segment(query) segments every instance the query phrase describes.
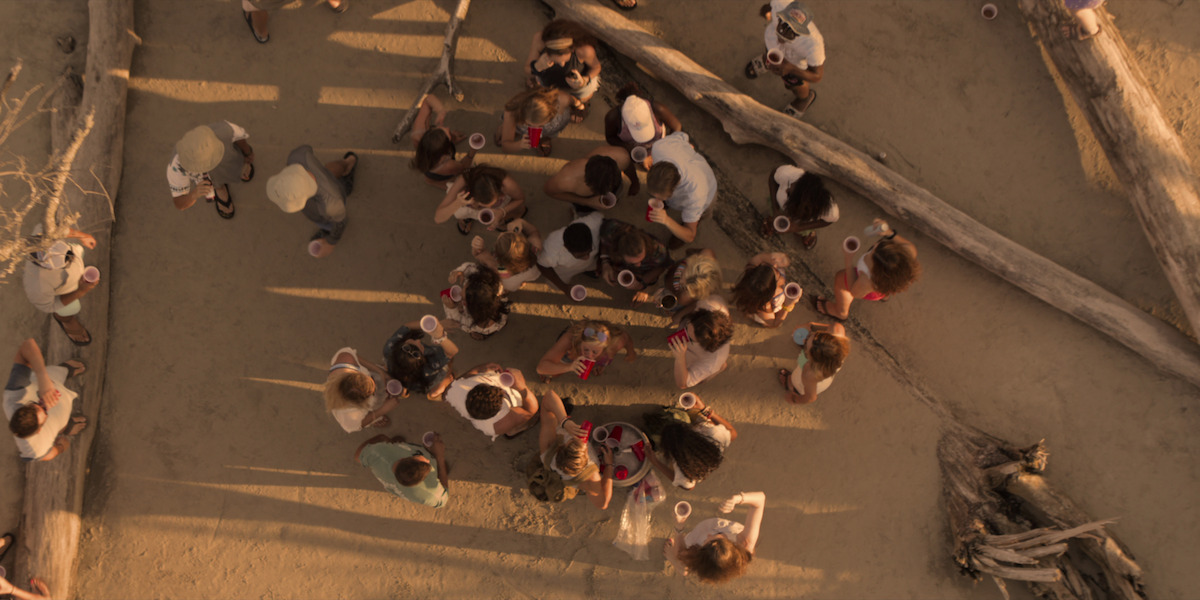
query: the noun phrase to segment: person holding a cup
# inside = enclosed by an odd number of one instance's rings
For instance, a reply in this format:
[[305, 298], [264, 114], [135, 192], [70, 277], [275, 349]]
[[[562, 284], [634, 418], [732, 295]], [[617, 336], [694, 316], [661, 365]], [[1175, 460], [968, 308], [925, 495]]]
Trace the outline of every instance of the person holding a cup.
[[622, 148], [614, 146], [602, 146], [592, 151], [587, 157], [570, 161], [544, 184], [544, 191], [548, 196], [575, 204], [580, 211], [605, 210], [613, 207], [605, 205], [605, 195], [610, 194], [614, 197], [619, 194], [623, 184], [622, 174], [630, 178], [629, 196], [636, 196], [641, 189], [631, 156]]
[[167, 168], [167, 180], [175, 207], [181, 211], [189, 208], [202, 198], [214, 202], [218, 215], [226, 219], [233, 219], [235, 212], [228, 184], [237, 181], [250, 182], [254, 175], [254, 151], [247, 141], [249, 135], [246, 130], [228, 121], [219, 121], [208, 125], [197, 127], [187, 132], [175, 145], [176, 151]]
[[483, 340], [502, 329], [506, 325], [509, 312], [509, 301], [502, 296], [504, 291], [500, 276], [495, 270], [487, 266], [467, 261], [450, 273], [449, 282], [452, 286], [461, 286], [462, 297], [457, 299], [446, 293], [441, 296], [446, 318], [467, 333], [474, 339]]
[[428, 332], [432, 339], [427, 342], [421, 321], [413, 321], [397, 329], [384, 345], [383, 353], [388, 375], [401, 382], [405, 389], [402, 396], [407, 397], [410, 391], [424, 393], [429, 400], [438, 401], [442, 399], [442, 394], [453, 380], [452, 361], [459, 349], [449, 338], [441, 322], [436, 322], [432, 332]]
[[539, 404], [535, 396], [528, 388], [526, 380], [520, 370], [506, 369], [495, 363], [489, 363], [473, 368], [451, 383], [445, 395], [446, 401], [477, 429], [494, 440], [501, 435], [512, 438], [537, 424]]
[[787, 393], [786, 398], [792, 404], [807, 404], [816, 400], [819, 393], [825, 391], [831, 384], [834, 376], [842, 367], [850, 351], [850, 342], [842, 325], [836, 323], [829, 325], [814, 322], [796, 329], [793, 334], [793, 340], [802, 347], [794, 370], [780, 369], [778, 377], [780, 383]]
[[354, 433], [369, 427], [380, 428], [387, 427], [391, 422], [387, 414], [398, 405], [397, 398], [389, 393], [383, 401], [377, 396], [374, 375], [384, 379], [387, 375], [383, 368], [359, 357], [355, 349], [346, 347], [337, 351], [332, 359], [324, 389], [324, 397], [327, 410], [347, 433]]
[[726, 369], [733, 331], [733, 325], [726, 302], [717, 294], [697, 302], [695, 311], [684, 319], [684, 335], [671, 335], [668, 341], [673, 357], [673, 376], [675, 384], [681, 389], [686, 389], [708, 380]]
[[[671, 264], [672, 260], [666, 247], [653, 236], [631, 224], [615, 219], [606, 219], [600, 228], [599, 274], [611, 285], [638, 291], [655, 284]], [[626, 269], [634, 275], [633, 281], [626, 284], [618, 281], [618, 274]]]
[[68, 437], [79, 434], [89, 424], [85, 417], [72, 415], [73, 405], [78, 394], [65, 386], [66, 379], [85, 373], [86, 365], [78, 360], [70, 360], [58, 366], [47, 366], [39, 346], [31, 337], [25, 340], [18, 349], [3, 394], [4, 412], [22, 460], [27, 462], [51, 460], [67, 450], [70, 444]]
[[491, 230], [501, 228], [503, 224], [513, 219], [522, 217], [526, 212], [525, 195], [515, 180], [503, 169], [484, 164], [479, 164], [463, 172], [447, 189], [447, 193], [435, 212], [434, 222], [440, 224], [453, 218], [457, 219], [458, 231], [465, 236], [471, 231], [472, 220], [479, 220]]
[[685, 535], [682, 522], [677, 522], [674, 536], [666, 540], [663, 554], [682, 576], [694, 574], [705, 583], [723, 583], [744, 574], [752, 559], [759, 535], [765, 504], [765, 494], [761, 492], [740, 492], [725, 500], [719, 508], [720, 513], [730, 514], [738, 505], [745, 504], [750, 507], [745, 525], [722, 518], [711, 518], [701, 522], [690, 532]]
[[547, 24], [540, 32], [534, 34], [530, 51], [526, 64], [527, 88], [543, 87], [554, 88], [565, 92], [572, 97], [572, 122], [582, 122], [588, 113], [591, 99], [599, 87], [601, 66], [595, 51], [595, 39], [578, 23], [562, 19], [556, 19]]
[[544, 395], [540, 410], [539, 441], [540, 458], [544, 467], [562, 478], [564, 485], [576, 488], [585, 493], [594, 506], [601, 510], [606, 510], [612, 497], [612, 483], [615, 466], [613, 450], [606, 445], [601, 446], [599, 457], [595, 452], [595, 446], [588, 441], [589, 433], [570, 419], [563, 400], [555, 392], [551, 391]]
[[658, 434], [658, 443], [654, 445], [662, 455], [661, 459], [654, 450], [646, 454], [650, 462], [664, 477], [671, 479], [673, 484], [683, 489], [691, 489], [718, 468], [723, 463], [723, 453], [737, 436], [737, 432], [731, 423], [697, 397], [695, 402], [686, 412], [689, 423], [673, 419], [664, 424]]
[[520, 93], [505, 104], [500, 127], [495, 136], [495, 143], [508, 153], [520, 152], [532, 148], [538, 150], [542, 156], [549, 156], [553, 150], [551, 140], [569, 124], [571, 116], [572, 97], [566, 93], [552, 88], [537, 88]]
[[471, 166], [478, 151], [471, 145], [462, 160], [456, 160], [457, 154], [456, 144], [464, 139], [464, 135], [445, 126], [446, 109], [436, 96], [428, 95], [423, 101], [413, 125], [411, 137], [415, 151], [410, 167], [422, 173], [426, 183], [445, 191], [457, 176]]
[[[698, 301], [720, 292], [723, 286], [721, 268], [714, 252], [708, 249], [698, 249], [694, 248], [687, 251], [684, 259], [677, 262], [665, 272], [663, 287], [653, 296], [661, 302], [663, 298], [672, 298], [673, 304], [664, 308], [674, 314], [672, 326], [678, 326], [679, 322], [693, 309]], [[651, 300], [652, 296], [643, 290], [634, 294], [633, 302], [637, 304]]]
[[796, 98], [783, 109], [784, 114], [800, 119], [816, 100], [816, 92], [809, 87], [823, 79], [823, 64], [825, 60], [825, 50], [822, 35], [812, 21], [812, 14], [803, 3], [790, 0], [771, 0], [769, 4], [763, 6], [759, 12], [769, 20], [764, 35], [766, 52], [754, 58], [746, 65], [745, 73], [748, 78], [754, 79], [765, 70], [780, 76], [786, 86]]
[[17, 600], [51, 600], [51, 592], [46, 582], [39, 578], [35, 577], [29, 579], [29, 586], [31, 591], [26, 591], [18, 587], [4, 576], [0, 576], [0, 596], [7, 597]]
[[418, 445], [406, 443], [401, 436], [391, 437], [381, 434], [364, 441], [355, 451], [354, 458], [356, 463], [369, 469], [387, 491], [406, 500], [434, 508], [444, 507], [448, 499], [449, 482], [444, 445], [439, 434], [435, 434], [432, 444], [427, 448]]
[[[839, 218], [839, 207], [819, 176], [806, 172], [798, 167], [786, 164], [779, 166], [769, 179], [769, 190], [772, 200], [772, 216], [763, 222], [762, 229], [765, 236], [777, 233], [793, 233], [799, 236], [804, 249], [813, 249], [817, 240], [816, 230], [836, 223]], [[774, 222], [781, 216], [786, 218], [786, 226], [781, 232]]]
[[530, 223], [523, 219], [514, 219], [505, 226], [505, 231], [499, 235], [491, 251], [486, 250], [483, 238], [478, 236], [472, 239], [471, 246], [472, 255], [482, 264], [497, 270], [505, 292], [515, 292], [526, 283], [536, 280], [542, 275], [536, 264], [543, 247], [543, 240], [538, 230]]
[[657, 141], [668, 135], [682, 130], [682, 125], [678, 118], [665, 106], [652, 100], [642, 92], [637, 84], [631, 82], [616, 93], [616, 105], [605, 115], [605, 137], [609, 145], [621, 147], [631, 152], [637, 146], [647, 151]]
[[876, 218], [876, 224], [870, 229], [874, 234], [884, 234], [858, 258], [858, 262], [853, 261], [858, 250], [856, 237], [853, 244], [844, 245], [845, 268], [835, 274], [834, 296], [832, 302], [823, 297], [812, 299], [813, 308], [819, 313], [840, 321], [848, 318], [850, 307], [854, 300], [880, 301], [905, 290], [920, 277], [921, 269], [915, 246], [908, 240], [898, 235], [896, 231], [876, 226], [883, 221]]
[[26, 263], [23, 278], [24, 289], [29, 300], [39, 311], [51, 314], [55, 321], [75, 346], [85, 346], [91, 343], [92, 338], [89, 332], [76, 316], [82, 309], [81, 299], [98, 285], [99, 279], [86, 276], [90, 268], [84, 265], [84, 249], [95, 249], [96, 241], [92, 235], [67, 227], [65, 239], [45, 240], [43, 225], [39, 223], [33, 230], [33, 236], [45, 249], [31, 253]]
[[321, 258], [331, 254], [344, 233], [347, 216], [347, 200], [353, 189], [355, 172], [358, 164], [358, 155], [351, 151], [344, 153], [342, 159], [324, 163], [319, 162], [311, 145], [302, 145], [289, 153], [286, 167], [267, 181], [266, 191], [268, 198], [286, 213], [300, 212], [319, 227], [311, 239], [317, 245], [309, 250], [314, 257]]
[[625, 362], [632, 362], [638, 357], [632, 338], [623, 330], [609, 322], [593, 320], [582, 320], [574, 323], [564, 330], [555, 343], [540, 360], [537, 366], [537, 372], [544, 382], [548, 382], [551, 378], [567, 373], [573, 373], [582, 378], [602, 374], [607, 366], [612, 363], [618, 352], [625, 350]]
[[[666, 136], [653, 145], [650, 154], [653, 164], [648, 171], [646, 185], [651, 197], [665, 205], [660, 208], [652, 208], [647, 216], [648, 220], [665, 226], [673, 236], [669, 247], [675, 248], [694, 241], [700, 219], [711, 207], [717, 191], [717, 181], [710, 165], [692, 146], [686, 133], [678, 132]], [[678, 222], [668, 214], [667, 209], [681, 212]]]
[[597, 257], [599, 252], [600, 230], [603, 220], [603, 212], [594, 212], [577, 219], [567, 226], [551, 233], [546, 238], [543, 250], [538, 259], [538, 268], [547, 280], [570, 298], [571, 292], [570, 280], [586, 271], [594, 271], [597, 266]]
[[794, 308], [800, 296], [790, 297], [784, 292], [787, 281], [783, 270], [790, 265], [790, 260], [785, 253], [775, 252], [756, 255], [750, 260], [733, 290], [733, 304], [748, 317], [756, 322], [769, 328], [778, 328]]

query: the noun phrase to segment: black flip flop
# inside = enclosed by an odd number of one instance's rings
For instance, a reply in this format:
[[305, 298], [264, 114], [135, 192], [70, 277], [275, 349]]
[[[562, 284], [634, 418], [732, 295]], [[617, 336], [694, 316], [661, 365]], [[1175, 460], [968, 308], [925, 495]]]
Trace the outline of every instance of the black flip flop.
[[541, 414], [540, 411], [535, 413], [533, 417], [528, 421], [518, 430], [504, 434], [505, 438], [509, 439], [513, 439], [531, 429], [535, 428], [540, 421]]
[[255, 38], [258, 43], [263, 44], [268, 43], [270, 38], [269, 33], [265, 38], [259, 36], [253, 25], [252, 18], [249, 12], [243, 11], [244, 18], [250, 29], [254, 38]]
[[215, 204], [218, 215], [224, 219], [230, 219], [234, 218], [236, 212], [233, 203], [232, 195], [229, 191], [227, 184], [226, 186], [227, 200], [222, 201], [219, 196], [214, 193], [213, 203]]
[[813, 310], [819, 314], [823, 315], [839, 323], [845, 322], [846, 319], [835, 316], [827, 312], [829, 300], [822, 296], [809, 296], [809, 303]]
[[89, 426], [89, 421], [87, 418], [80, 415], [72, 415], [70, 419], [70, 424], [66, 432], [66, 436], [75, 436], [83, 432]]
[[81, 347], [89, 345], [92, 341], [92, 338], [89, 331], [80, 322], [80, 326], [84, 328], [84, 332], [87, 336], [86, 341], [78, 341], [71, 338], [71, 334], [67, 331], [66, 326], [63, 322], [56, 318], [51, 317], [57, 323], [64, 333], [73, 344]]
[[346, 192], [348, 196], [353, 190], [356, 170], [359, 165], [359, 158], [357, 154], [351, 151], [349, 151], [344, 154], [343, 159], [344, 160], [352, 156], [356, 159], [354, 165], [347, 174], [340, 178], [345, 183], [347, 190]]
[[1, 539], [7, 539], [8, 543], [4, 547], [3, 549], [0, 549], [0, 561], [6, 556], [9, 551], [15, 544], [15, 535], [10, 532], [5, 532], [0, 538]]

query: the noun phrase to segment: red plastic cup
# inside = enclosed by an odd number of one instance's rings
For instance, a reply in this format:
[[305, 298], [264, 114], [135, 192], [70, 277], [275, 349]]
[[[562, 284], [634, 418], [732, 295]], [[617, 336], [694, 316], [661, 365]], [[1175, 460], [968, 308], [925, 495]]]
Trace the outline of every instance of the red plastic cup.
[[480, 223], [486, 226], [491, 225], [495, 218], [495, 212], [489, 208], [482, 208], [479, 212], [477, 219]]
[[640, 440], [637, 443], [633, 444], [630, 448], [638, 459], [640, 461], [644, 461], [646, 457], [644, 447], [644, 441]]
[[582, 359], [584, 366], [583, 372], [579, 374], [579, 378], [586, 381], [589, 377], [597, 361], [590, 359]]
[[587, 297], [587, 292], [586, 288], [582, 285], [574, 285], [570, 290], [570, 296], [574, 301], [579, 302], [583, 301]]
[[772, 49], [767, 52], [767, 62], [773, 65], [778, 65], [782, 63], [784, 58], [782, 52], [777, 49]]
[[[420, 321], [420, 326], [423, 332], [428, 333], [435, 331], [439, 323], [437, 318], [433, 315], [424, 315]], [[449, 296], [449, 289], [442, 292], [444, 296]]]
[[616, 425], [611, 428], [609, 432], [609, 440], [615, 442], [619, 445], [623, 432], [622, 426]]
[[616, 195], [610, 192], [603, 194], [600, 198], [600, 202], [603, 207], [607, 209], [610, 209], [615, 207], [617, 203], [617, 199]]
[[89, 266], [83, 271], [82, 277], [86, 282], [90, 283], [94, 283], [98, 282], [100, 277], [100, 273], [99, 269], [93, 266]]
[[642, 163], [648, 157], [648, 152], [646, 148], [642, 146], [635, 146], [630, 150], [630, 154], [633, 161], [637, 163]]
[[629, 473], [628, 468], [622, 465], [618, 465], [614, 470], [614, 478], [618, 480], [624, 480], [628, 477]]
[[680, 340], [686, 343], [690, 342], [690, 338], [687, 332], [686, 328], [679, 330], [672, 334], [667, 337], [669, 345], [674, 343], [675, 340]]
[[543, 127], [528, 127], [528, 135], [530, 143], [530, 147], [535, 149], [539, 147], [543, 131]]
[[790, 219], [786, 216], [781, 215], [776, 217], [773, 221], [773, 226], [776, 232], [782, 233], [787, 232], [791, 225]]
[[400, 396], [404, 391], [404, 386], [399, 380], [391, 379], [386, 383], [386, 390], [389, 395], [396, 396]]
[[802, 293], [802, 288], [797, 282], [791, 282], [784, 286], [784, 290], [785, 296], [790, 300], [795, 300], [801, 297]]
[[648, 201], [648, 204], [646, 214], [646, 222], [653, 222], [651, 219], [651, 209], [663, 209], [664, 205], [662, 201], [656, 198], [653, 198]]
[[685, 410], [689, 410], [693, 408], [698, 400], [698, 397], [694, 393], [686, 392], [679, 396], [678, 401], [679, 406]]
[[850, 236], [844, 239], [843, 248], [845, 252], [849, 253], [853, 253], [858, 251], [861, 246], [861, 242], [856, 236]]
[[432, 446], [436, 439], [436, 433], [433, 431], [428, 431], [423, 435], [422, 440], [423, 445], [428, 448]]
[[620, 286], [627, 288], [631, 288], [636, 280], [636, 277], [631, 270], [625, 269], [618, 274], [617, 279]]
[[593, 428], [593, 424], [589, 421], [584, 421], [580, 427], [581, 431], [579, 438], [584, 440], [588, 439]]
[[472, 149], [476, 150], [480, 150], [485, 146], [486, 142], [486, 138], [483, 133], [473, 133], [469, 139], [469, 145]]

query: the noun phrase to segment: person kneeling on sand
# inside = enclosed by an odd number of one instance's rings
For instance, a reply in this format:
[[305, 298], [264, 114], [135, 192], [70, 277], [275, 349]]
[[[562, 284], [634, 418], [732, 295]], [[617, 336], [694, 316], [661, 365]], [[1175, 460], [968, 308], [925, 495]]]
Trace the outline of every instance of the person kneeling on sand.
[[739, 504], [750, 505], [745, 525], [720, 518], [711, 518], [701, 522], [689, 533], [683, 534], [683, 523], [677, 523], [674, 537], [667, 539], [664, 548], [664, 555], [675, 567], [678, 573], [685, 576], [693, 573], [705, 583], [722, 583], [742, 575], [752, 560], [760, 530], [765, 503], [765, 494], [761, 492], [741, 492], [724, 501], [719, 510], [723, 513], [730, 513]]
[[66, 378], [84, 373], [86, 367], [81, 361], [71, 360], [59, 366], [47, 367], [40, 349], [31, 337], [25, 340], [18, 349], [3, 395], [4, 411], [18, 448], [20, 456], [24, 461], [49, 461], [65, 451], [69, 446], [68, 436], [78, 435], [87, 425], [87, 419], [81, 416], [72, 416], [73, 403], [78, 394], [65, 387]]
[[427, 449], [416, 445], [405, 443], [403, 437], [398, 436], [390, 438], [381, 434], [365, 441], [355, 452], [354, 457], [357, 463], [370, 469], [386, 490], [397, 496], [416, 503], [435, 508], [443, 507], [448, 499], [449, 481], [444, 446], [440, 435], [435, 434], [433, 443]]
[[628, 152], [624, 148], [606, 145], [593, 150], [587, 157], [567, 162], [556, 174], [546, 181], [543, 189], [548, 196], [575, 204], [579, 212], [610, 209], [603, 202], [603, 195], [608, 194], [618, 195], [623, 185], [622, 175], [630, 178], [629, 196], [635, 196], [641, 191], [634, 164]]
[[732, 336], [732, 324], [727, 305], [721, 297], [714, 295], [698, 302], [695, 311], [684, 319], [686, 336], [673, 337], [668, 341], [674, 358], [673, 374], [676, 385], [681, 389], [690, 388], [713, 377], [726, 369]]
[[[685, 413], [680, 409], [667, 409], [652, 417], [660, 423], [651, 425], [652, 415], [647, 415], [647, 431], [657, 431], [655, 450], [646, 454], [652, 465], [664, 476], [671, 479], [674, 485], [689, 490], [716, 470], [723, 463], [723, 452], [737, 437], [737, 432], [733, 425], [696, 396], [695, 405]], [[671, 418], [664, 415], [674, 411], [678, 418]], [[681, 421], [684, 413], [689, 422]]]
[[267, 181], [266, 191], [269, 199], [286, 213], [303, 212], [304, 216], [318, 225], [319, 229], [310, 239], [318, 245], [309, 251], [317, 258], [328, 256], [342, 237], [346, 225], [347, 199], [353, 190], [358, 157], [354, 152], [346, 152], [342, 159], [323, 164], [317, 159], [311, 145], [302, 145], [289, 154], [286, 167]]
[[[537, 424], [539, 402], [529, 389], [522, 373], [515, 369], [505, 369], [493, 362], [473, 368], [451, 384], [445, 395], [445, 400], [475, 427], [493, 440], [502, 435], [512, 438]], [[507, 375], [512, 377], [511, 384], [507, 384]]]
[[587, 433], [569, 418], [565, 403], [555, 392], [551, 391], [544, 396], [541, 411], [541, 422], [539, 436], [539, 451], [543, 466], [561, 477], [564, 484], [584, 492], [595, 506], [602, 510], [606, 509], [612, 497], [612, 480], [615, 467], [612, 450], [605, 445], [602, 449], [602, 466], [599, 466], [591, 444], [587, 442]]

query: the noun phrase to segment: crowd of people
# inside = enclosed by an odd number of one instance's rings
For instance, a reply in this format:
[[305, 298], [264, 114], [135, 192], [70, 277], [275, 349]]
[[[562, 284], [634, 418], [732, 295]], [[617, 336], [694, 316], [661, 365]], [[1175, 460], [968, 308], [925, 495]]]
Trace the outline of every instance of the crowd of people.
[[[690, 247], [718, 199], [718, 179], [673, 112], [631, 83], [616, 94], [617, 105], [604, 116], [605, 144], [569, 161], [544, 183], [544, 195], [572, 206], [573, 219], [545, 235], [524, 218], [533, 200], [504, 169], [477, 161], [488, 140], [449, 128], [447, 108], [435, 97], [424, 98], [412, 130], [412, 170], [437, 192], [429, 192], [435, 224], [453, 220], [460, 234], [485, 233], [470, 238], [470, 259], [452, 270], [440, 295], [444, 315], [408, 322], [386, 339], [378, 365], [348, 346], [333, 353], [324, 387], [325, 408], [345, 432], [391, 428], [390, 412], [415, 393], [446, 404], [492, 441], [538, 429], [539, 491], [556, 486], [562, 499], [582, 492], [600, 510], [609, 507], [617, 471], [611, 447], [590, 444], [588, 427], [572, 420], [573, 404], [551, 389], [536, 395], [523, 371], [491, 362], [460, 371], [453, 362], [459, 350], [452, 334], [483, 341], [504, 328], [522, 287], [543, 278], [571, 303], [583, 301], [587, 290], [572, 282], [586, 273], [669, 318], [673, 385], [687, 391], [727, 370], [736, 315], [765, 328], [781, 328], [804, 293], [785, 273], [798, 254], [818, 244], [817, 231], [839, 220], [838, 205], [820, 177], [790, 164], [769, 174], [771, 216], [762, 223], [762, 234], [794, 236], [796, 252], [752, 256], [735, 285], [726, 286], [718, 257], [711, 249]], [[855, 300], [881, 301], [907, 288], [921, 273], [914, 246], [881, 221], [873, 223], [873, 244], [843, 243], [846, 268], [833, 275], [831, 298], [808, 296], [814, 310], [830, 322], [808, 322], [792, 329], [798, 356], [795, 367], [778, 371], [781, 401], [809, 404], [828, 388], [849, 355], [851, 343], [842, 324]], [[534, 34], [524, 72], [527, 87], [505, 104], [492, 143], [502, 152], [550, 156], [556, 135], [587, 118], [602, 75], [594, 40], [578, 23], [556, 19]], [[87, 369], [79, 360], [48, 367], [36, 342], [26, 339], [17, 352], [4, 395], [5, 413], [24, 461], [53, 460], [88, 423], [71, 412], [75, 395], [63, 383]], [[185, 211], [205, 198], [225, 220], [236, 216], [230, 186], [255, 176], [255, 155], [246, 129], [228, 121], [215, 121], [184, 133], [166, 170], [174, 207]], [[286, 167], [267, 180], [266, 196], [285, 213], [300, 212], [317, 226], [307, 249], [316, 259], [331, 255], [344, 235], [358, 157], [353, 151], [323, 163], [308, 144], [289, 153]], [[722, 464], [726, 448], [739, 436], [733, 424], [693, 393], [688, 404], [647, 414], [643, 427], [652, 442], [644, 460], [680, 489], [693, 489]], [[809, 12], [800, 2], [773, 0], [764, 9], [766, 50], [746, 67], [747, 76], [775, 72], [795, 97], [786, 111], [798, 118], [813, 104], [824, 61], [823, 42]], [[738, 492], [721, 505], [724, 514], [745, 503], [749, 508], [745, 524], [712, 518], [667, 540], [663, 552], [678, 570], [714, 583], [740, 575], [753, 557], [766, 500], [762, 492]], [[72, 230], [29, 258], [24, 279], [30, 301], [53, 317], [72, 342], [83, 347], [92, 338], [77, 317], [81, 297], [96, 287], [99, 275], [85, 272], [84, 250], [96, 247], [92, 236]], [[417, 443], [384, 433], [363, 441], [353, 460], [371, 471], [389, 493], [437, 509], [450, 499], [445, 443], [432, 431]], [[612, 322], [588, 319], [567, 323], [534, 368], [543, 385], [559, 377], [621, 377], [617, 356], [630, 363], [640, 357], [633, 337]], [[639, 196], [645, 177], [646, 226], [609, 217], [616, 198]], [[244, 15], [256, 39], [265, 44], [271, 0], [243, 0]], [[344, 11], [348, 0], [329, 4]]]

